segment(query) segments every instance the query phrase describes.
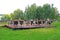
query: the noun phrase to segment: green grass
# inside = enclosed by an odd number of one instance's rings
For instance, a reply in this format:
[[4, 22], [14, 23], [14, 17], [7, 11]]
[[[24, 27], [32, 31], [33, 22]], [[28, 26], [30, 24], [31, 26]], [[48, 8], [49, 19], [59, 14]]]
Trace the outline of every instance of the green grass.
[[2, 28], [4, 27], [0, 28], [0, 40], [60, 40], [60, 22], [55, 22], [51, 24], [57, 27], [53, 28], [41, 28], [35, 29], [31, 29], [23, 30], [25, 29], [21, 30], [14, 30], [7, 28]]

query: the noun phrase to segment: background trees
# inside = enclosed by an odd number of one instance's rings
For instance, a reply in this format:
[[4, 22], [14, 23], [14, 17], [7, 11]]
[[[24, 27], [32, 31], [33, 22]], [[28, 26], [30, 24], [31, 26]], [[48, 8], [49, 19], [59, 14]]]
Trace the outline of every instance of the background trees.
[[26, 15], [26, 19], [28, 20], [37, 18], [36, 17], [36, 4], [32, 4], [30, 7], [28, 5], [28, 9], [27, 7], [25, 11]]
[[17, 19], [23, 19], [23, 11], [19, 9], [15, 10], [12, 14], [11, 12], [11, 16], [12, 20]]
[[56, 18], [60, 15], [58, 15], [59, 13], [56, 7], [53, 7], [53, 3], [52, 5], [48, 4], [44, 4], [43, 6], [37, 6], [36, 4], [32, 4], [32, 5], [27, 7], [25, 10], [25, 12], [21, 11], [23, 10], [18, 9], [14, 11], [14, 12], [9, 15], [5, 15], [1, 17], [3, 18], [0, 19], [5, 20], [12, 20], [19, 19], [17, 20], [21, 19], [26, 20], [30, 20], [33, 19], [31, 20], [40, 19], [53, 19], [51, 20], [58, 19]]
[[57, 19], [55, 18], [59, 15], [58, 14], [57, 8], [53, 7], [53, 6], [48, 4], [44, 4], [43, 7], [43, 11], [45, 15], [44, 14], [46, 20], [47, 19], [49, 18], [50, 19]]
[[2, 20], [11, 20], [11, 16], [7, 14], [4, 14], [1, 19]]
[[38, 6], [36, 10], [36, 19], [44, 19], [43, 8], [40, 6]]

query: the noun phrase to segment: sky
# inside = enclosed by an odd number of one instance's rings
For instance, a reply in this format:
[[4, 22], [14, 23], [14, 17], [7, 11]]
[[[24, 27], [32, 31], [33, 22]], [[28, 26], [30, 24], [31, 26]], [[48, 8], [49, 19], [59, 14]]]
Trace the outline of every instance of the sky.
[[51, 4], [49, 5], [54, 4], [54, 7], [56, 7], [60, 13], [60, 5], [59, 7], [60, 1], [58, 0], [0, 0], [0, 14], [9, 14], [13, 12], [14, 10], [19, 9], [23, 10], [23, 12], [28, 5], [33, 5], [31, 4], [36, 3], [37, 6], [41, 5], [42, 7], [42, 5], [47, 3]]

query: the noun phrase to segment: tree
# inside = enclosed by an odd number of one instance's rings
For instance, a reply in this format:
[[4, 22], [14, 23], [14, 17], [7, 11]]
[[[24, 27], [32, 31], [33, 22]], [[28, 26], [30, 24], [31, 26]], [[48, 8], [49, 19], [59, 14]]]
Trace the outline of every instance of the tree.
[[19, 9], [16, 10], [12, 13], [11, 14], [12, 20], [17, 19], [23, 19], [23, 11]]
[[36, 17], [35, 13], [36, 15], [36, 4], [31, 5], [30, 8], [28, 5], [28, 9], [27, 7], [25, 11], [27, 20], [34, 19], [36, 18], [35, 15]]
[[58, 13], [57, 8], [52, 8], [51, 13], [52, 13], [50, 18], [53, 19], [57, 19], [59, 15], [58, 16], [59, 12]]
[[1, 18], [1, 20], [11, 20], [11, 16], [7, 14], [4, 14]]
[[44, 4], [43, 6], [43, 10], [45, 18], [45, 19], [49, 19], [47, 18], [52, 19], [57, 19], [55, 18], [59, 15], [57, 15], [58, 13], [57, 9], [54, 7], [48, 4]]
[[31, 4], [33, 5], [29, 6], [26, 8], [24, 14], [22, 10], [19, 9], [15, 10], [12, 14], [11, 12], [11, 16], [12, 20], [19, 19], [27, 20], [31, 20], [32, 18], [32, 20], [39, 19], [52, 19], [52, 20], [57, 18], [59, 13], [58, 12], [57, 8], [53, 7], [54, 6], [49, 4], [45, 4], [42, 6], [36, 6], [36, 4]]
[[43, 8], [40, 6], [38, 6], [36, 10], [36, 19], [43, 19], [44, 17], [43, 12]]

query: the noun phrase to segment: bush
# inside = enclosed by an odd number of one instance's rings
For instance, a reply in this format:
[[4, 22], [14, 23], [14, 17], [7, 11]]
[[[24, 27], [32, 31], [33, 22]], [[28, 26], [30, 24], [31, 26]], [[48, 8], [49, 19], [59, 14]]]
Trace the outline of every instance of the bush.
[[51, 24], [57, 28], [60, 28], [60, 22], [58, 21], [56, 21]]

